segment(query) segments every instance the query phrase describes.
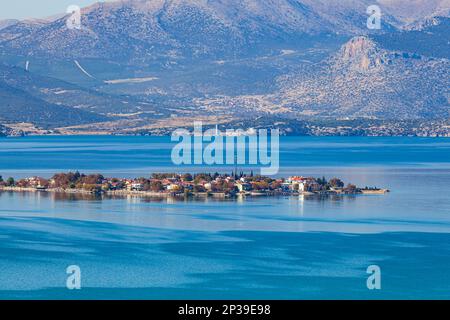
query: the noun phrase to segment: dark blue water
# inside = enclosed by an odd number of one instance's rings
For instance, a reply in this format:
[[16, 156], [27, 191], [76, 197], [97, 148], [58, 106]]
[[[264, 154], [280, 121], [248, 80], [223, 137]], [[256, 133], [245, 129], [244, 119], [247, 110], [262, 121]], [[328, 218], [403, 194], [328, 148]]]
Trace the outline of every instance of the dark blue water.
[[[337, 176], [360, 185], [375, 185], [391, 189], [392, 193], [382, 196], [337, 197], [324, 199], [303, 197], [236, 200], [183, 201], [146, 199], [132, 197], [104, 199], [35, 193], [0, 193], [0, 298], [67, 298], [72, 299], [135, 298], [207, 298], [338, 299], [357, 298], [372, 299], [395, 298], [417, 299], [430, 298], [450, 298], [450, 141], [446, 139], [399, 138], [290, 138], [281, 139], [281, 175], [295, 174], [332, 177]], [[0, 140], [0, 175], [20, 177], [35, 175], [49, 176], [56, 171], [78, 170], [125, 177], [146, 176], [155, 171], [227, 171], [231, 168], [207, 167], [179, 168], [171, 165], [170, 156], [172, 144], [168, 138], [129, 137], [32, 137]], [[67, 290], [65, 268], [70, 265], [79, 265], [82, 271], [82, 289], [78, 291]], [[366, 268], [373, 264], [380, 266], [382, 273], [382, 290], [368, 291]]]
[[[69, 170], [98, 171], [126, 175], [146, 175], [156, 170], [172, 170], [173, 166], [170, 157], [172, 148], [175, 144], [166, 137], [103, 137], [36, 137], [0, 139], [0, 167], [2, 174], [28, 175], [43, 172], [50, 176], [55, 170]], [[414, 138], [394, 137], [386, 138], [352, 137], [283, 137], [280, 149], [281, 173], [301, 167], [394, 167], [429, 166], [434, 165], [437, 169], [450, 168], [450, 145], [447, 138]], [[182, 168], [186, 171], [192, 170], [199, 171], [212, 169], [198, 166]], [[227, 170], [235, 168], [231, 166]]]

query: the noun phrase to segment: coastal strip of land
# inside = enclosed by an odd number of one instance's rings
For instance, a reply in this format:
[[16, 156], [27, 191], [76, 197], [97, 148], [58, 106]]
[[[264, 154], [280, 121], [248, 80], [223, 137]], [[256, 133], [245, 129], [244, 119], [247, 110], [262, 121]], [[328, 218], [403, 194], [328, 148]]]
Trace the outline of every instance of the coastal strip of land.
[[0, 175], [0, 191], [21, 192], [46, 192], [76, 194], [103, 194], [117, 196], [125, 196], [129, 195], [149, 197], [217, 197], [225, 198], [243, 196], [287, 196], [310, 195], [345, 195], [368, 194], [386, 194], [390, 190], [374, 187], [366, 187], [362, 188], [350, 183], [346, 184], [339, 178], [333, 178], [328, 180], [324, 177], [320, 178], [297, 176], [293, 176], [286, 178], [273, 178], [264, 176], [234, 172], [230, 174], [208, 173], [191, 174], [187, 173], [182, 174], [172, 173], [154, 173], [148, 178], [144, 177], [132, 179], [122, 178], [109, 178], [99, 174], [84, 174], [77, 172], [70, 172], [66, 173], [58, 173], [47, 179], [38, 176], [17, 180], [10, 176], [5, 180]]

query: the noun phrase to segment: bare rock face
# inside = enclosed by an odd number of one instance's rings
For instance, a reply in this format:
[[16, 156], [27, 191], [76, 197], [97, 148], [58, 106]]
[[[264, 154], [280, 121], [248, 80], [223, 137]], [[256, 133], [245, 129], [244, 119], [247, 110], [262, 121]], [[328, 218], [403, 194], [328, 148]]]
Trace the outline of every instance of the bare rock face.
[[376, 45], [373, 41], [366, 37], [356, 37], [352, 39], [346, 44], [345, 44], [341, 50], [340, 57], [341, 62], [350, 64], [354, 69], [362, 71], [366, 71], [371, 68], [375, 68], [380, 66], [382, 61], [381, 54], [380, 50], [377, 49]]

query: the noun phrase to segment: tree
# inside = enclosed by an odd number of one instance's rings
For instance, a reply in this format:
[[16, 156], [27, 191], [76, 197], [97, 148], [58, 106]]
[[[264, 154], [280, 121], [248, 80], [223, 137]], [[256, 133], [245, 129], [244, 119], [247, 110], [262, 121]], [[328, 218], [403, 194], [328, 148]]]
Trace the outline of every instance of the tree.
[[323, 178], [318, 178], [317, 181], [318, 184], [322, 186], [325, 186], [327, 183], [327, 181], [325, 177], [321, 177]]
[[357, 188], [356, 186], [352, 184], [348, 184], [346, 188], [346, 190], [348, 193], [352, 193], [352, 194], [357, 192]]
[[118, 181], [116, 184], [116, 190], [121, 190], [125, 188], [126, 186], [124, 182], [122, 181]]
[[3, 182], [3, 179], [1, 175], [0, 176], [0, 182]]
[[193, 191], [197, 193], [201, 193], [206, 192], [206, 189], [201, 185], [195, 185]]
[[282, 184], [278, 181], [274, 181], [270, 183], [270, 189], [272, 190], [276, 190], [280, 188], [281, 188]]
[[268, 190], [269, 188], [269, 183], [265, 181], [257, 181], [252, 183], [252, 188], [255, 190], [263, 191], [264, 190]]
[[113, 188], [112, 187], [110, 183], [106, 183], [102, 185], [102, 190], [105, 191], [109, 191]]
[[10, 177], [9, 177], [6, 182], [6, 185], [10, 187], [14, 186], [15, 185], [15, 181], [14, 178]]
[[153, 179], [162, 180], [172, 178], [176, 178], [180, 175], [173, 173], [153, 173], [152, 176]]
[[210, 182], [211, 182], [213, 178], [212, 177], [210, 174], [200, 173], [201, 174], [196, 174], [194, 179], [194, 183], [197, 184], [198, 184], [203, 181]]
[[159, 181], [152, 181], [150, 184], [150, 190], [153, 192], [159, 192], [164, 190], [164, 188], [163, 184]]
[[84, 184], [83, 187], [84, 190], [94, 193], [101, 193], [102, 189], [102, 187], [98, 185], [94, 184]]
[[144, 191], [150, 191], [151, 189], [151, 185], [150, 180], [143, 177], [136, 179], [135, 182], [141, 184], [142, 188], [141, 190]]
[[26, 188], [30, 186], [28, 180], [24, 179], [19, 179], [21, 180], [17, 181], [14, 183], [16, 187], [22, 188]]
[[211, 191], [214, 192], [223, 192], [223, 185], [221, 183], [217, 182], [218, 183], [212, 183], [211, 186]]
[[82, 177], [82, 176], [78, 171], [74, 173], [71, 173], [73, 172], [56, 174], [52, 177], [53, 185], [54, 187], [59, 188], [68, 188], [77, 184]]
[[174, 193], [180, 193], [184, 192], [184, 188], [182, 187], [183, 186], [177, 185], [173, 187], [171, 191]]
[[343, 188], [344, 186], [344, 182], [341, 180], [337, 178], [333, 178], [329, 181], [329, 185], [333, 188]]
[[90, 184], [94, 185], [98, 185], [103, 183], [104, 178], [102, 175], [98, 174], [90, 174], [92, 175], [85, 176], [80, 179], [82, 184], [83, 183], [88, 185]]
[[38, 184], [41, 188], [42, 187], [48, 188], [49, 186], [49, 181], [47, 179], [40, 177], [38, 177]]

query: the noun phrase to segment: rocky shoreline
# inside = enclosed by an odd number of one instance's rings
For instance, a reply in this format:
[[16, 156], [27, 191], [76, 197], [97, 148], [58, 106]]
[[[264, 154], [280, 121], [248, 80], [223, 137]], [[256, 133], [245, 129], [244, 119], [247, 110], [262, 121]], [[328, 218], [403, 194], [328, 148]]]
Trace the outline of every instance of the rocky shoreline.
[[[202, 197], [225, 198], [239, 197], [240, 196], [246, 197], [279, 196], [299, 196], [304, 195], [308, 196], [321, 195], [351, 195], [347, 193], [337, 191], [315, 192], [282, 192], [278, 191], [264, 192], [245, 192], [235, 193], [213, 192], [189, 192], [185, 193], [163, 192], [140, 191], [120, 190], [95, 192], [81, 189], [73, 189], [51, 188], [46, 189], [40, 188], [8, 187], [0, 186], [0, 192], [35, 192], [56, 193], [73, 194], [88, 195], [101, 194], [109, 196], [129, 196], [152, 197], [158, 198], [179, 197]], [[370, 189], [362, 189], [358, 192], [352, 193], [354, 195], [360, 194], [365, 195], [381, 195], [391, 192], [387, 189], [378, 189], [374, 190]]]

